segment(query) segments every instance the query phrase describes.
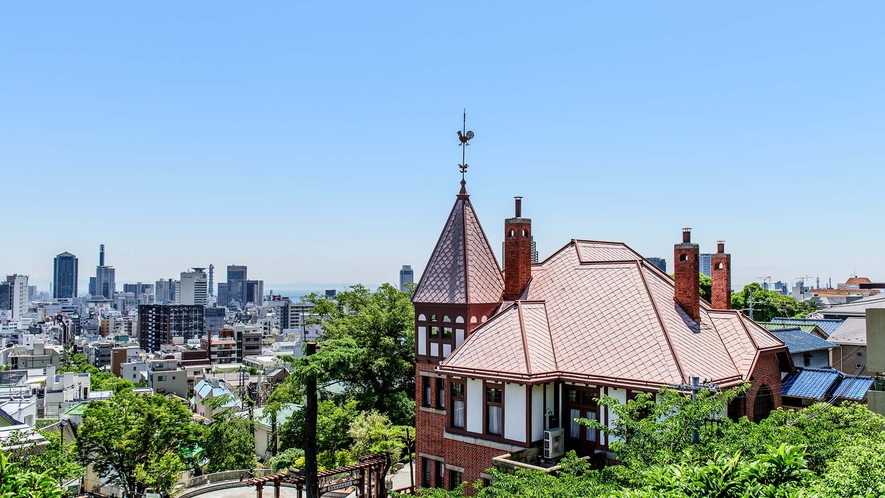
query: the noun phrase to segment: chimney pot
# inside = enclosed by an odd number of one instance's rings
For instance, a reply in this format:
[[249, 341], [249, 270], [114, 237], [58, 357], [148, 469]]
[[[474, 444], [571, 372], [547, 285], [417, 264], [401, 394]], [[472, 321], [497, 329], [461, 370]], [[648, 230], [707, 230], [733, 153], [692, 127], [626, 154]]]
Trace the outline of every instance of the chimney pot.
[[689, 227], [684, 227], [683, 230], [683, 243], [690, 243], [691, 241], [691, 228]]
[[515, 217], [517, 218], [521, 217], [521, 201], [522, 197], [520, 196], [516, 196], [514, 197], [515, 201]]
[[725, 241], [723, 240], [718, 240], [717, 243], [717, 253], [723, 254], [725, 251], [724, 252], [724, 247]]

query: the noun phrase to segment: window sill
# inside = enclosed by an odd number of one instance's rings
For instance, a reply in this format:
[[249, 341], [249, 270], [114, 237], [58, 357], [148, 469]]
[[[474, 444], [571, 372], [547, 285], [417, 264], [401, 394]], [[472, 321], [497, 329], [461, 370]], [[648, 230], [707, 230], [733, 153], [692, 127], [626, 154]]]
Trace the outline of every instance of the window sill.
[[423, 406], [419, 406], [419, 410], [430, 413], [440, 414], [445, 415], [446, 411], [443, 409], [438, 409], [430, 407]]

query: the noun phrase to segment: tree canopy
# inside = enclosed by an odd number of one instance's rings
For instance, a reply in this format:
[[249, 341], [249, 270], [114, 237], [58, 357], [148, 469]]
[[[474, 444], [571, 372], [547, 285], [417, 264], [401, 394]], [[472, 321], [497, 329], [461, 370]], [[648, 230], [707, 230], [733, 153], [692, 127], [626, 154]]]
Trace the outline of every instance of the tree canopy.
[[137, 496], [150, 487], [166, 494], [173, 486], [182, 467], [182, 451], [195, 445], [201, 428], [193, 422], [190, 411], [179, 402], [159, 395], [145, 394], [135, 394], [130, 390], [123, 390], [116, 393], [108, 400], [91, 402], [85, 410], [77, 442], [78, 458], [83, 465], [92, 464], [96, 472], [122, 487], [129, 496]]
[[411, 425], [414, 421], [414, 312], [409, 293], [401, 291], [389, 284], [383, 284], [374, 293], [359, 284], [337, 295], [336, 302], [315, 294], [303, 298], [315, 305], [312, 312], [317, 315], [324, 331], [318, 342], [318, 352], [310, 357], [303, 357], [294, 361], [296, 372], [293, 381], [303, 383], [307, 376], [313, 376], [321, 383], [339, 382], [344, 385], [346, 394], [356, 399], [360, 410], [374, 410], [388, 415], [395, 424]]
[[7, 453], [0, 451], [0, 495], [4, 498], [59, 498], [63, 497], [63, 491], [55, 480], [47, 474], [30, 471], [23, 469], [20, 464], [12, 461]]
[[[610, 429], [587, 420], [580, 422], [597, 428], [622, 442], [612, 442], [611, 447], [623, 463], [596, 470], [570, 452], [560, 463], [563, 468], [556, 475], [525, 469], [509, 474], [490, 469], [496, 481], [488, 487], [474, 482], [473, 488], [479, 498], [514, 496], [547, 497], [677, 498], [692, 497], [740, 498], [758, 497], [783, 498], [791, 497], [826, 498], [885, 496], [885, 481], [881, 477], [885, 467], [885, 418], [856, 403], [847, 403], [837, 406], [821, 403], [802, 410], [779, 409], [757, 424], [744, 417], [736, 422], [720, 416], [723, 407], [744, 389], [739, 388], [725, 393], [704, 392], [694, 400], [673, 391], [664, 390], [656, 397], [642, 395], [624, 404], [603, 396], [599, 403], [617, 412], [620, 418]], [[455, 491], [422, 490], [419, 495], [436, 498], [465, 496], [463, 488]], [[692, 435], [696, 430], [699, 435], [694, 443]]]
[[793, 298], [771, 290], [764, 290], [759, 284], [754, 282], [747, 285], [740, 291], [732, 293], [731, 298], [732, 309], [744, 311], [749, 316], [750, 300], [752, 295], [753, 307], [753, 320], [758, 321], [769, 321], [775, 317], [791, 317], [802, 318], [817, 310], [816, 302], [812, 301], [797, 301]]

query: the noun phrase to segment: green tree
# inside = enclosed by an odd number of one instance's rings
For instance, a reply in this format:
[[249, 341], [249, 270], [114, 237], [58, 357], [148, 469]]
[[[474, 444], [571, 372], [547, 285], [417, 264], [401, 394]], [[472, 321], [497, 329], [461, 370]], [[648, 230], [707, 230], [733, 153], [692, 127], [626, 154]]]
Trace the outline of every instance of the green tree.
[[193, 447], [200, 429], [192, 420], [190, 411], [180, 403], [158, 395], [136, 395], [130, 389], [115, 393], [108, 401], [92, 401], [84, 411], [83, 424], [78, 432], [77, 448], [79, 461], [84, 465], [92, 464], [96, 472], [122, 487], [128, 496], [138, 496], [149, 486], [162, 493], [168, 493], [175, 481], [175, 477], [182, 466], [181, 454], [183, 449]]
[[229, 470], [246, 469], [254, 468], [257, 462], [257, 458], [254, 449], [254, 437], [252, 433], [252, 422], [247, 418], [237, 416], [226, 411], [216, 415], [213, 420], [203, 432], [200, 443], [208, 460], [206, 467], [206, 472], [211, 473]]
[[753, 320], [758, 321], [769, 321], [775, 317], [789, 317], [802, 318], [817, 310], [816, 303], [812, 300], [799, 302], [791, 297], [769, 290], [764, 290], [759, 284], [754, 282], [745, 286], [741, 291], [732, 293], [731, 298], [732, 309], [743, 310], [745, 314], [749, 315], [751, 296], [753, 307]]
[[[346, 450], [351, 446], [352, 438], [348, 433], [351, 422], [358, 417], [357, 400], [349, 398], [340, 407], [334, 400], [326, 400], [318, 402], [317, 429], [317, 449], [318, 453], [327, 455], [323, 459], [329, 461], [328, 454], [333, 454], [340, 450]], [[289, 420], [280, 428], [280, 440], [283, 448], [303, 448], [307, 445], [305, 426], [305, 408], [301, 407], [293, 413]]]
[[375, 411], [361, 412], [351, 423], [347, 434], [353, 439], [351, 452], [355, 460], [361, 456], [371, 454], [380, 454], [385, 456], [385, 466], [381, 475], [386, 475], [392, 464], [399, 460], [402, 450], [406, 448], [408, 443], [411, 439], [408, 432], [415, 430], [411, 427], [405, 426], [396, 426], [392, 424], [388, 417]]
[[699, 285], [700, 297], [709, 302], [711, 301], [712, 278], [704, 274], [699, 272]]
[[702, 423], [719, 415], [732, 400], [746, 392], [748, 385], [719, 392], [702, 389], [694, 399], [675, 390], [666, 388], [660, 390], [657, 394], [644, 393], [623, 404], [616, 399], [604, 395], [598, 402], [619, 417], [610, 426], [586, 419], [579, 419], [579, 423], [596, 428], [605, 433], [611, 442], [610, 447], [627, 466], [641, 467], [649, 465], [667, 465], [679, 462], [690, 448], [698, 452], [699, 445], [695, 444], [695, 439], [704, 444], [713, 444], [718, 438], [705, 433], [719, 428]]
[[44, 473], [39, 473], [23, 469], [18, 463], [14, 462], [6, 452], [0, 452], [0, 495], [4, 498], [60, 498], [63, 494], [62, 490], [53, 478]]
[[337, 303], [315, 294], [304, 297], [305, 301], [314, 303], [313, 312], [318, 315], [324, 331], [318, 345], [318, 351], [311, 360], [304, 356], [295, 362], [296, 371], [310, 362], [327, 368], [317, 379], [320, 383], [337, 381], [343, 383], [348, 395], [357, 398], [361, 410], [376, 410], [389, 416], [394, 423], [410, 425], [414, 424], [414, 312], [409, 293], [401, 291], [389, 284], [384, 284], [373, 293], [359, 284], [336, 296]]
[[[44, 431], [38, 431], [49, 443], [39, 452], [20, 452], [11, 454], [11, 461], [18, 465], [20, 469], [38, 474], [44, 474], [55, 480], [58, 484], [62, 484], [65, 480], [82, 476], [85, 470], [76, 462], [76, 452], [73, 444], [62, 444], [60, 432]], [[15, 440], [19, 435], [15, 433], [8, 444], [15, 445]]]

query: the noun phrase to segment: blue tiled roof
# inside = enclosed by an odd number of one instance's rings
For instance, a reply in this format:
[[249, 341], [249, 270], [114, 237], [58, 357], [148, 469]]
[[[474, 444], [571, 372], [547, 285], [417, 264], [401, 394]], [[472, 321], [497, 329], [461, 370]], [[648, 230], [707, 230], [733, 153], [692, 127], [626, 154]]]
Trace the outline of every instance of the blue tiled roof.
[[799, 368], [798, 372], [789, 374], [782, 380], [782, 395], [793, 397], [811, 399], [821, 401], [828, 397], [860, 401], [864, 399], [873, 382], [873, 378], [860, 376], [853, 378], [833, 368]]
[[818, 400], [823, 400], [827, 393], [840, 378], [840, 371], [833, 369], [826, 369], [804, 368], [795, 373], [788, 374], [782, 381], [782, 395], [786, 396]]
[[792, 329], [771, 330], [772, 334], [785, 343], [788, 349], [791, 354], [811, 351], [831, 349], [836, 347], [836, 345], [804, 331], [798, 328]]
[[874, 381], [872, 377], [858, 377], [854, 379], [849, 377], [841, 380], [831, 394], [836, 397], [860, 401], [864, 399]]
[[821, 328], [821, 330], [829, 336], [841, 326], [843, 320], [839, 319], [818, 319], [792, 318], [776, 317], [771, 319], [771, 322], [777, 323], [781, 323], [799, 326], [800, 325], [816, 325]]

